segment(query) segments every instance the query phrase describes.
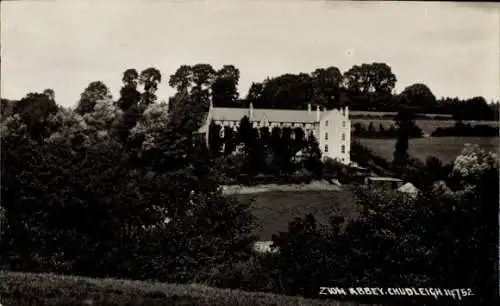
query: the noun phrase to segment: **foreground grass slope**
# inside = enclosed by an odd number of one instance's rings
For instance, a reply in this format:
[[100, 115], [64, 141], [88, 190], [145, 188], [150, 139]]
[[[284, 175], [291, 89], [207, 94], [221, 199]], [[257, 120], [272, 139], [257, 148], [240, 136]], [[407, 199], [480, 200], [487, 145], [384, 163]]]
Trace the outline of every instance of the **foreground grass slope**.
[[272, 235], [281, 231], [284, 232], [288, 230], [289, 222], [293, 221], [295, 217], [303, 217], [308, 214], [313, 214], [318, 224], [328, 225], [332, 216], [340, 216], [348, 220], [356, 217], [359, 211], [351, 190], [346, 185], [335, 191], [323, 191], [319, 190], [309, 191], [273, 191], [248, 194], [230, 195], [240, 200], [245, 201], [252, 200], [251, 210], [253, 214], [257, 219], [258, 224], [254, 233], [260, 240], [264, 241], [271, 240]]
[[156, 305], [225, 305], [229, 306], [244, 305], [328, 305], [349, 306], [360, 305], [355, 303], [332, 301], [334, 300], [314, 300], [263, 293], [244, 292], [237, 290], [220, 289], [199, 285], [180, 285], [113, 279], [97, 279], [49, 274], [38, 274], [1, 271], [0, 276], [0, 303], [4, 306], [47, 305], [54, 306], [98, 305], [102, 306], [121, 305], [149, 306]]

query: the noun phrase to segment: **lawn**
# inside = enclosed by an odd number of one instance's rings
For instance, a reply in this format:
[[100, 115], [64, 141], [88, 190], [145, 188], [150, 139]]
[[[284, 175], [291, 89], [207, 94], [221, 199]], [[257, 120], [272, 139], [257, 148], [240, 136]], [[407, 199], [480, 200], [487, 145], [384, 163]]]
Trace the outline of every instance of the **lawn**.
[[0, 304], [6, 306], [21, 306], [36, 305], [57, 306], [96, 305], [103, 306], [134, 305], [138, 306], [169, 305], [205, 305], [209, 306], [264, 305], [274, 306], [281, 305], [326, 305], [349, 306], [360, 305], [356, 303], [334, 301], [333, 299], [317, 300], [263, 293], [214, 288], [201, 285], [183, 285], [145, 282], [115, 279], [100, 279], [49, 274], [19, 273], [0, 271]]
[[356, 217], [359, 211], [354, 201], [352, 193], [348, 187], [343, 187], [337, 191], [273, 191], [249, 194], [230, 195], [242, 201], [253, 200], [252, 207], [252, 211], [258, 222], [258, 227], [254, 233], [262, 241], [266, 241], [271, 240], [272, 235], [282, 231], [287, 231], [289, 222], [293, 220], [297, 217], [303, 217], [310, 213], [314, 215], [318, 223], [327, 225], [332, 216], [342, 216], [349, 220]]
[[[499, 152], [499, 137], [439, 137], [435, 138], [431, 137], [429, 138], [425, 138], [411, 139], [409, 146], [409, 154], [413, 157], [420, 159], [423, 161], [429, 156], [434, 156], [438, 158], [444, 163], [450, 163], [459, 155], [466, 144], [477, 144], [483, 149], [487, 151], [492, 151], [498, 154]], [[356, 138], [355, 140], [365, 146], [376, 154], [390, 161], [392, 160], [396, 139], [376, 139]]]
[[[455, 122], [454, 120], [421, 120], [416, 120], [416, 124], [420, 127], [425, 134], [430, 134], [439, 127], [443, 128], [448, 127], [454, 126]], [[350, 120], [353, 127], [355, 123], [360, 123], [366, 127], [373, 121], [374, 128], [378, 130], [380, 125], [383, 124], [384, 128], [388, 129], [391, 125], [395, 125], [394, 120], [388, 119], [381, 119], [375, 118], [371, 119], [356, 119], [354, 118]], [[473, 126], [480, 124], [481, 125], [499, 126], [499, 122], [495, 121], [464, 121], [464, 123], [469, 123]]]

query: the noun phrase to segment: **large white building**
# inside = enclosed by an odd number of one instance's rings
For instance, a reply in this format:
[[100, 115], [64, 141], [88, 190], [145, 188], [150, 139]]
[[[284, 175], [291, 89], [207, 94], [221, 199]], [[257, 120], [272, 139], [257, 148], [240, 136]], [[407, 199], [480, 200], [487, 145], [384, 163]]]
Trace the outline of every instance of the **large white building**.
[[305, 133], [305, 137], [312, 134], [318, 140], [323, 158], [328, 158], [335, 159], [346, 164], [350, 163], [350, 144], [351, 126], [349, 118], [349, 111], [347, 106], [332, 110], [320, 109], [317, 105], [313, 111], [310, 103], [307, 110], [296, 110], [266, 109], [254, 108], [251, 102], [249, 108], [237, 108], [215, 107], [211, 104], [204, 125], [200, 128], [199, 132], [204, 134], [208, 142], [209, 125], [212, 121], [222, 127], [231, 127], [236, 130], [242, 118], [246, 115], [254, 128], [268, 127], [271, 131], [273, 127], [279, 127], [302, 128]]

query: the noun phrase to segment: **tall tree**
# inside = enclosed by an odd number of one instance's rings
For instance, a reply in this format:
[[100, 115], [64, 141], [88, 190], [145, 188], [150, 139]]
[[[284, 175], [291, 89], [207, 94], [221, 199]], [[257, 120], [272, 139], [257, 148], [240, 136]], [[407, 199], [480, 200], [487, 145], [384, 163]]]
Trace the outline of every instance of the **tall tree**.
[[214, 122], [211, 122], [210, 126], [209, 127], [209, 146], [212, 156], [217, 157], [220, 155], [223, 143], [223, 139], [221, 136], [222, 127]]
[[118, 104], [123, 111], [127, 110], [134, 105], [136, 105], [139, 103], [141, 95], [137, 88], [139, 80], [139, 74], [136, 69], [127, 69], [123, 74], [122, 80], [123, 86], [120, 91], [120, 98]]
[[139, 84], [143, 85], [144, 91], [142, 95], [141, 104], [145, 107], [150, 104], [154, 103], [156, 100], [156, 94], [155, 94], [162, 79], [161, 72], [155, 68], [151, 67], [142, 71], [139, 77]]
[[191, 105], [192, 109], [196, 111], [195, 117], [203, 117], [205, 113], [208, 109], [211, 96], [211, 89], [216, 73], [210, 64], [197, 64], [192, 66], [184, 65], [178, 68], [174, 74], [170, 76], [169, 85], [177, 90], [175, 97], [169, 104], [172, 105], [178, 101], [184, 101], [186, 97], [193, 105]]
[[412, 129], [415, 125], [414, 121], [415, 119], [415, 113], [413, 109], [408, 107], [402, 107], [398, 113], [395, 119], [396, 123], [398, 127], [398, 133], [397, 140], [395, 146], [395, 150], [393, 154], [393, 166], [394, 170], [397, 175], [401, 175], [403, 170], [406, 165], [408, 161], [409, 156], [408, 152], [409, 144], [409, 140], [411, 133]]
[[214, 106], [225, 107], [235, 106], [237, 100], [239, 96], [238, 91], [238, 84], [240, 76], [240, 73], [238, 69], [232, 65], [224, 65], [221, 69], [216, 72], [215, 79], [212, 85], [212, 99]]
[[376, 109], [379, 103], [387, 104], [387, 100], [389, 100], [390, 95], [396, 84], [396, 77], [389, 66], [384, 63], [377, 63], [367, 64], [365, 63], [361, 65], [355, 65], [343, 74], [344, 81], [343, 82], [349, 96], [349, 99], [353, 102], [353, 107], [365, 110]]
[[33, 139], [42, 140], [46, 133], [47, 121], [50, 115], [55, 114], [58, 110], [57, 104], [47, 94], [41, 93], [29, 93], [22, 99], [15, 104], [13, 113], [19, 115], [21, 120], [26, 126], [29, 133]]
[[314, 87], [312, 78], [309, 74], [303, 73], [298, 74], [286, 74], [273, 78], [267, 79], [262, 83], [256, 83], [252, 85], [247, 96], [247, 99], [254, 103], [254, 107], [261, 108], [297, 109], [305, 109], [314, 96]]
[[249, 118], [245, 115], [240, 121], [240, 123], [238, 127], [238, 141], [239, 143], [243, 143], [245, 145], [245, 149], [248, 150], [251, 146], [251, 131], [252, 127]]
[[313, 173], [316, 178], [320, 178], [322, 174], [322, 160], [321, 162], [322, 154], [319, 145], [319, 143], [314, 135], [309, 135], [304, 149], [305, 163], [305, 168], [312, 173]]
[[325, 69], [320, 67], [313, 72], [311, 74], [313, 78], [315, 94], [316, 101], [323, 101], [319, 103], [323, 105], [328, 105], [328, 107], [333, 107], [334, 101], [338, 101], [340, 97], [339, 92], [343, 77], [341, 71], [336, 67], [329, 67]]
[[225, 132], [224, 133], [224, 141], [223, 139], [224, 145], [224, 155], [229, 156], [227, 155], [231, 155], [234, 152], [235, 148], [234, 130], [230, 127], [226, 126], [227, 127], [224, 127]]
[[97, 101], [102, 100], [107, 100], [112, 99], [111, 93], [107, 86], [101, 81], [94, 81], [89, 84], [86, 89], [82, 92], [80, 100], [76, 108], [76, 112], [81, 115], [92, 112]]
[[418, 108], [422, 111], [432, 113], [436, 106], [436, 99], [429, 87], [424, 84], [420, 83], [415, 83], [405, 88], [400, 95], [404, 98], [406, 105]]

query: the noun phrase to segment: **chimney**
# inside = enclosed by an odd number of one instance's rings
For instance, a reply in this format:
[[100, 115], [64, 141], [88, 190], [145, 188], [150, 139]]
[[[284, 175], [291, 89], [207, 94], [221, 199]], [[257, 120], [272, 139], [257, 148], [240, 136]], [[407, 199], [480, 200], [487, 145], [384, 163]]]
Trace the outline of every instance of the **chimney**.
[[319, 123], [320, 119], [320, 109], [318, 105], [316, 105], [316, 121], [318, 121]]
[[308, 114], [311, 115], [312, 109], [311, 110], [311, 105], [312, 104], [308, 103], [308, 107], [307, 111], [308, 109]]
[[250, 118], [248, 119], [253, 120], [253, 104], [254, 103], [250, 102], [249, 107], [249, 114]]

